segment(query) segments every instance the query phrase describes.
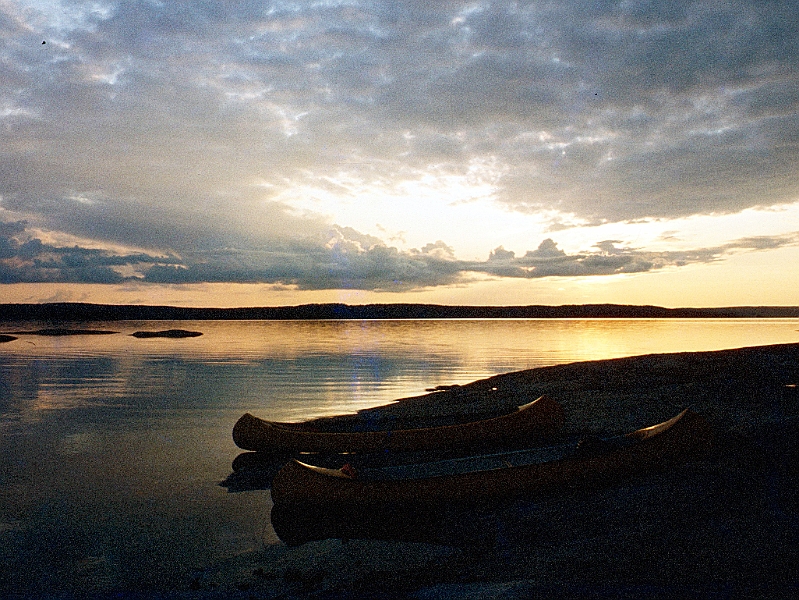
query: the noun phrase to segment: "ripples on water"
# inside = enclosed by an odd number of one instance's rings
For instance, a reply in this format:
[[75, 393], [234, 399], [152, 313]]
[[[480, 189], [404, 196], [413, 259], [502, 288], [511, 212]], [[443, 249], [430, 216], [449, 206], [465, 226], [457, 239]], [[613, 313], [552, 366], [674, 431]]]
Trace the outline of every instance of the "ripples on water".
[[[23, 401], [27, 410], [66, 408], [102, 404], [134, 404], [141, 408], [186, 407], [254, 410], [276, 419], [291, 420], [347, 412], [420, 393], [432, 386], [467, 382], [500, 373], [558, 363], [659, 352], [707, 350], [792, 341], [796, 340], [796, 319], [746, 320], [511, 320], [239, 322], [124, 322], [91, 324], [91, 328], [119, 331], [117, 335], [52, 337], [22, 336], [16, 342], [0, 345], [0, 389], [12, 402]], [[182, 339], [137, 339], [129, 336], [133, 331], [178, 328], [203, 331], [202, 337]], [[30, 326], [6, 326], [4, 330], [35, 329]]]
[[[799, 319], [748, 320], [511, 320], [242, 322], [134, 322], [92, 323], [86, 327], [118, 331], [115, 335], [51, 337], [24, 335], [0, 348], [0, 596], [12, 590], [40, 593], [184, 586], [199, 566], [277, 541], [268, 526], [269, 492], [228, 494], [217, 484], [230, 473], [230, 462], [238, 452], [229, 436], [233, 423], [245, 410], [275, 420], [296, 420], [348, 412], [423, 393], [426, 387], [468, 382], [500, 373], [559, 363], [651, 353], [708, 350], [798, 341]], [[128, 335], [136, 331], [176, 328], [203, 331], [201, 337], [181, 339], [137, 339]], [[2, 332], [38, 329], [36, 324], [3, 324]]]

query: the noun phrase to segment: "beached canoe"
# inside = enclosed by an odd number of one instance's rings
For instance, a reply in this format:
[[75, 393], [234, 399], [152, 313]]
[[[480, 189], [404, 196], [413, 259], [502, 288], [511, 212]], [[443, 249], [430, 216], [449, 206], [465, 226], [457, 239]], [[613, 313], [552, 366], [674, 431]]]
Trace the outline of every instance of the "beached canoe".
[[398, 505], [490, 504], [520, 496], [532, 496], [599, 484], [645, 473], [672, 464], [708, 446], [712, 438], [710, 427], [703, 417], [689, 410], [685, 410], [668, 421], [621, 436], [570, 447], [539, 448], [516, 452], [476, 456], [439, 462], [355, 471], [349, 468], [334, 469], [312, 466], [293, 459], [276, 475], [272, 483], [271, 494], [275, 505], [305, 506], [311, 511], [313, 506], [345, 508], [345, 512], [358, 512], [369, 507]]
[[543, 435], [552, 434], [562, 428], [564, 421], [564, 412], [557, 402], [546, 396], [542, 396], [534, 401], [519, 407], [515, 412], [493, 418], [460, 424], [428, 428], [336, 433], [309, 431], [291, 425], [262, 420], [248, 413], [239, 418], [233, 429], [233, 439], [236, 445], [243, 449], [276, 453], [312, 452], [323, 453], [359, 453], [389, 451], [400, 452], [434, 450], [447, 450], [495, 447], [506, 444], [525, 443]]

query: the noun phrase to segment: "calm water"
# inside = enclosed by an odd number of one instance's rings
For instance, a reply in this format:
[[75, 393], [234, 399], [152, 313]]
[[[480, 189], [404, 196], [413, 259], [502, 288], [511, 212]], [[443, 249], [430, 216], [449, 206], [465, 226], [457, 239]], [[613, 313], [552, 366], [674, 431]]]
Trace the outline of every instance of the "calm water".
[[[53, 337], [26, 335], [0, 346], [0, 595], [15, 590], [29, 593], [184, 588], [204, 566], [277, 541], [268, 523], [269, 493], [265, 491], [230, 494], [218, 485], [230, 472], [231, 461], [238, 453], [229, 436], [233, 423], [245, 411], [280, 421], [351, 412], [424, 392], [425, 388], [443, 384], [464, 383], [499, 373], [559, 363], [660, 352], [709, 350], [799, 341], [798, 319], [753, 320], [510, 320], [239, 322], [140, 322], [92, 323], [89, 328], [118, 331], [114, 335]], [[202, 331], [204, 336], [187, 339], [137, 339], [127, 335], [135, 331], [173, 328]], [[39, 329], [42, 324], [3, 324], [1, 332]]]

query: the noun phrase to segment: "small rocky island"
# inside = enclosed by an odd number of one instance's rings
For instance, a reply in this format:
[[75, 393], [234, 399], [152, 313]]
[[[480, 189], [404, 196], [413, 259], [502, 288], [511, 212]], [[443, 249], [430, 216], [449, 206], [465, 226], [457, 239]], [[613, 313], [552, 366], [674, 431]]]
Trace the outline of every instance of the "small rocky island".
[[115, 331], [105, 330], [75, 329], [61, 328], [44, 328], [39, 330], [14, 332], [14, 333], [24, 335], [30, 335], [49, 336], [53, 337], [58, 336], [85, 335], [105, 335], [119, 333]]
[[179, 329], [168, 329], [170, 330], [154, 331], [137, 331], [130, 335], [134, 337], [139, 338], [188, 338], [201, 336], [203, 332], [190, 331]]

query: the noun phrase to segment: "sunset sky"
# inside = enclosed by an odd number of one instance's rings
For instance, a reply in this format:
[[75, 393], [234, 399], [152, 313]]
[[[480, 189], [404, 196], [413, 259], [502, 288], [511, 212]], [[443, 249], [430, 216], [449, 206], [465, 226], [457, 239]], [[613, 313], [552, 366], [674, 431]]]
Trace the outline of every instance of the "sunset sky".
[[306, 1], [172, 1], [0, 0], [0, 302], [72, 301], [213, 306], [293, 305], [314, 302], [426, 302], [446, 304], [561, 304], [607, 302], [673, 306], [799, 305], [799, 4], [796, 0], [463, 2], [382, 0]]

